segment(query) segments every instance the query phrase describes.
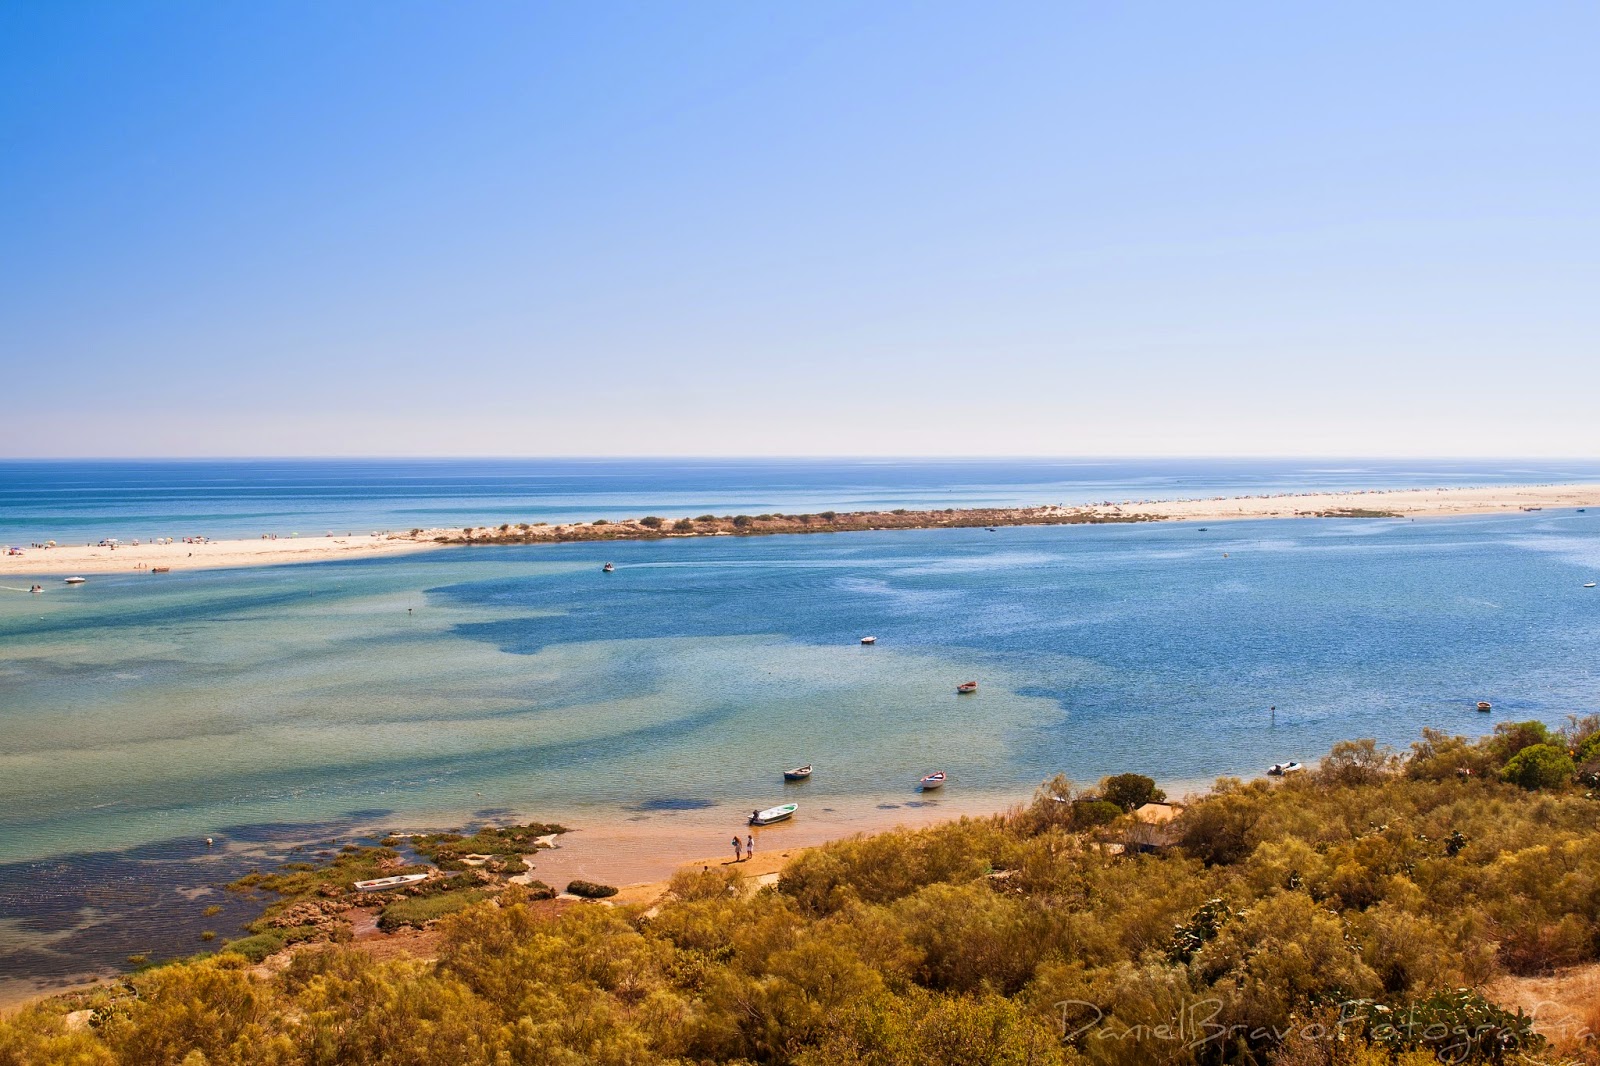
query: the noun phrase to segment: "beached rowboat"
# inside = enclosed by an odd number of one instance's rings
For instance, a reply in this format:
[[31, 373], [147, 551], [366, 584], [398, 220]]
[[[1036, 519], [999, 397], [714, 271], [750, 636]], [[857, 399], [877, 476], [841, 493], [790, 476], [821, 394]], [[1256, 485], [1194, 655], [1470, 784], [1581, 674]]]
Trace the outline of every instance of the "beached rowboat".
[[921, 777], [919, 785], [922, 790], [930, 790], [942, 787], [946, 780], [946, 774], [942, 771], [936, 771]]
[[353, 886], [357, 891], [368, 892], [383, 891], [407, 886], [425, 880], [428, 875], [423, 873], [408, 874], [355, 882]]
[[784, 771], [783, 775], [786, 780], [793, 781], [808, 779], [812, 773], [812, 766], [808, 763], [807, 765]]
[[755, 826], [761, 826], [788, 819], [794, 815], [798, 808], [797, 804], [789, 803], [754, 812], [749, 820], [749, 824]]

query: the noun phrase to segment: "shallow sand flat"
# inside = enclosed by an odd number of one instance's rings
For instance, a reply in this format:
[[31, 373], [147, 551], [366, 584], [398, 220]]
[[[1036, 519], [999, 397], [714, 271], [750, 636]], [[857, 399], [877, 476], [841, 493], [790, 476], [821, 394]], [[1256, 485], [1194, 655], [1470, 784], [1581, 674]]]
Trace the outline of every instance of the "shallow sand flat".
[[439, 548], [426, 532], [413, 539], [409, 534], [336, 536], [211, 541], [195, 544], [120, 544], [115, 548], [67, 544], [45, 549], [25, 548], [22, 556], [0, 555], [0, 578], [16, 575], [123, 573], [169, 567], [172, 571], [247, 567], [281, 563], [311, 562], [402, 554]]

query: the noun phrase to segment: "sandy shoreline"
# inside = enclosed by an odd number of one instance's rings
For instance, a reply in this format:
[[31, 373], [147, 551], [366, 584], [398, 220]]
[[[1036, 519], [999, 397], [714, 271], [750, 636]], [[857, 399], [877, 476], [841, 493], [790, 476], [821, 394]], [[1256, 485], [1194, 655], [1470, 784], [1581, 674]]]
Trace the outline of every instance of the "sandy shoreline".
[[[1600, 483], [1457, 488], [1407, 489], [1271, 495], [1184, 500], [1125, 500], [1082, 505], [840, 515], [823, 524], [805, 516], [760, 516], [745, 533], [814, 533], [883, 528], [941, 528], [954, 526], [1167, 521], [1220, 521], [1278, 518], [1349, 517], [1444, 517], [1600, 507]], [[332, 536], [215, 540], [174, 544], [62, 545], [45, 549], [19, 545], [22, 555], [0, 555], [0, 579], [36, 576], [143, 572], [166, 566], [172, 571], [242, 567], [397, 555], [446, 547], [503, 543], [542, 543], [739, 535], [719, 526], [676, 532], [669, 517], [653, 527], [635, 521], [481, 528], [469, 539], [458, 529]]]
[[1243, 519], [1320, 517], [1343, 511], [1379, 511], [1406, 518], [1440, 517], [1510, 513], [1533, 510], [1600, 507], [1600, 484], [1527, 485], [1460, 488], [1374, 490], [1349, 492], [1270, 495], [1170, 501], [1132, 501], [1111, 505], [1097, 505], [1095, 511], [1113, 515], [1130, 509], [1162, 520], [1219, 521]]
[[432, 550], [445, 546], [433, 540], [407, 534], [359, 534], [355, 535], [267, 539], [207, 540], [196, 543], [120, 543], [116, 546], [61, 545], [34, 549], [22, 544], [23, 555], [0, 555], [0, 577], [66, 574], [90, 574], [147, 572], [163, 566], [173, 571], [202, 570], [386, 556]]
[[710, 862], [702, 857], [721, 853], [721, 859], [732, 860], [732, 832], [756, 838], [757, 854], [802, 849], [861, 834], [874, 834], [898, 828], [921, 828], [964, 817], [985, 817], [1005, 812], [1016, 804], [1029, 802], [1033, 790], [925, 795], [909, 791], [905, 794], [861, 797], [847, 807], [837, 796], [830, 801], [808, 802], [805, 783], [775, 790], [770, 802], [796, 802], [802, 807], [794, 820], [754, 829], [744, 825], [747, 812], [720, 805], [702, 810], [570, 821], [573, 830], [560, 836], [556, 849], [538, 852], [533, 876], [555, 886], [579, 879], [636, 888], [664, 882], [685, 865]]

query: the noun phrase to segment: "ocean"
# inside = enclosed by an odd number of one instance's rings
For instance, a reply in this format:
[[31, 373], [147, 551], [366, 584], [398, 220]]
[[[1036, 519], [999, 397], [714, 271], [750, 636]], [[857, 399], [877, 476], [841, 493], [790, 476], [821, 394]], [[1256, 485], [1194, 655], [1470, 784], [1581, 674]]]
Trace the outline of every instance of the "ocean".
[[447, 460], [0, 461], [0, 545], [201, 535], [220, 538], [360, 532], [636, 517], [652, 512], [672, 517], [702, 514], [911, 509], [1099, 502], [1105, 500], [1194, 498], [1288, 492], [1588, 481], [1600, 480], [1600, 462], [1153, 460], [684, 460]]
[[[29, 980], [111, 966], [136, 947], [165, 956], [193, 951], [201, 896], [238, 908], [215, 885], [286, 848], [381, 831], [523, 817], [585, 825], [690, 812], [735, 826], [750, 809], [798, 795], [804, 816], [908, 804], [922, 772], [947, 770], [950, 801], [1006, 803], [1058, 771], [1085, 785], [1108, 773], [1138, 770], [1177, 788], [1322, 754], [1336, 740], [1368, 736], [1403, 747], [1425, 726], [1476, 735], [1498, 722], [1600, 711], [1600, 590], [1581, 588], [1600, 573], [1600, 513], [1552, 511], [1423, 520], [1291, 520], [911, 531], [454, 549], [399, 557], [232, 570], [112, 575], [43, 596], [0, 594], [0, 976]], [[1361, 487], [1598, 479], [1594, 467], [1243, 464], [753, 463], [605, 464], [4, 464], [1, 521], [15, 540], [291, 531], [334, 526], [389, 528], [608, 515], [1052, 502]], [[778, 771], [810, 761], [814, 780], [785, 789]], [[977, 695], [956, 696], [956, 683], [979, 680]]]

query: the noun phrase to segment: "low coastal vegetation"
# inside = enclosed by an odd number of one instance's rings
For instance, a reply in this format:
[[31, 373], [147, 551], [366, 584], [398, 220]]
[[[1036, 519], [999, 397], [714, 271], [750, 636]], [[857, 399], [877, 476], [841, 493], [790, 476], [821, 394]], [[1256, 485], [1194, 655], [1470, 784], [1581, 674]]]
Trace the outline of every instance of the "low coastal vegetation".
[[[937, 1064], [1378, 1064], [1599, 1062], [1600, 999], [1593, 992], [1533, 1017], [1514, 1007], [1518, 984], [1592, 965], [1600, 953], [1600, 721], [1576, 718], [1560, 732], [1536, 723], [1506, 723], [1477, 741], [1429, 730], [1403, 755], [1366, 740], [1337, 744], [1315, 769], [1275, 781], [1226, 779], [1187, 806], [1165, 804], [1151, 779], [1127, 773], [1082, 790], [1059, 778], [1043, 784], [1032, 802], [1001, 815], [845, 840], [800, 853], [770, 886], [743, 877], [735, 865], [681, 872], [652, 906], [540, 899], [522, 885], [478, 885], [404, 897], [408, 921], [429, 925], [424, 952], [373, 950], [392, 941], [300, 944], [261, 967], [235, 949], [134, 974], [121, 985], [42, 1002], [0, 1023], [0, 1066], [28, 1064], [620, 1064], [734, 1062], [824, 1066]], [[338, 883], [359, 870], [405, 868], [380, 848], [337, 857]], [[327, 869], [274, 873], [274, 889], [325, 883]]]
[[[495, 895], [517, 875], [528, 873], [526, 858], [566, 829], [558, 825], [534, 823], [505, 827], [484, 827], [472, 833], [443, 833], [387, 838], [377, 846], [347, 845], [327, 863], [288, 862], [272, 873], [252, 872], [228, 885], [229, 892], [259, 892], [270, 898], [262, 916], [247, 926], [248, 936], [227, 942], [222, 950], [259, 961], [292, 945], [315, 942], [348, 942], [353, 937], [353, 916], [366, 915], [384, 932], [420, 927]], [[356, 886], [357, 882], [410, 874], [426, 875], [422, 881], [376, 895], [363, 894]], [[523, 889], [533, 898], [550, 898], [556, 893], [541, 882], [531, 881]], [[407, 847], [415, 858], [402, 855], [401, 846]]]
[[[1170, 517], [1108, 502], [1071, 507], [1060, 506], [948, 509], [915, 511], [902, 508], [885, 511], [837, 512], [832, 510], [809, 514], [708, 515], [672, 520], [656, 516], [617, 520], [604, 519], [551, 526], [544, 523], [462, 528], [433, 535], [437, 543], [479, 545], [657, 539], [676, 537], [746, 536], [883, 530], [1160, 522]], [[1301, 518], [1400, 518], [1398, 512], [1360, 507], [1348, 507], [1295, 514]]]
[[1161, 516], [1128, 512], [1109, 506], [1074, 508], [1040, 507], [847, 512], [826, 511], [814, 514], [704, 515], [670, 521], [656, 516], [614, 521], [605, 519], [560, 525], [473, 527], [441, 534], [434, 538], [440, 543], [477, 545], [651, 539], [679, 537], [843, 532], [894, 529], [952, 528], [1113, 523], [1159, 521]]

